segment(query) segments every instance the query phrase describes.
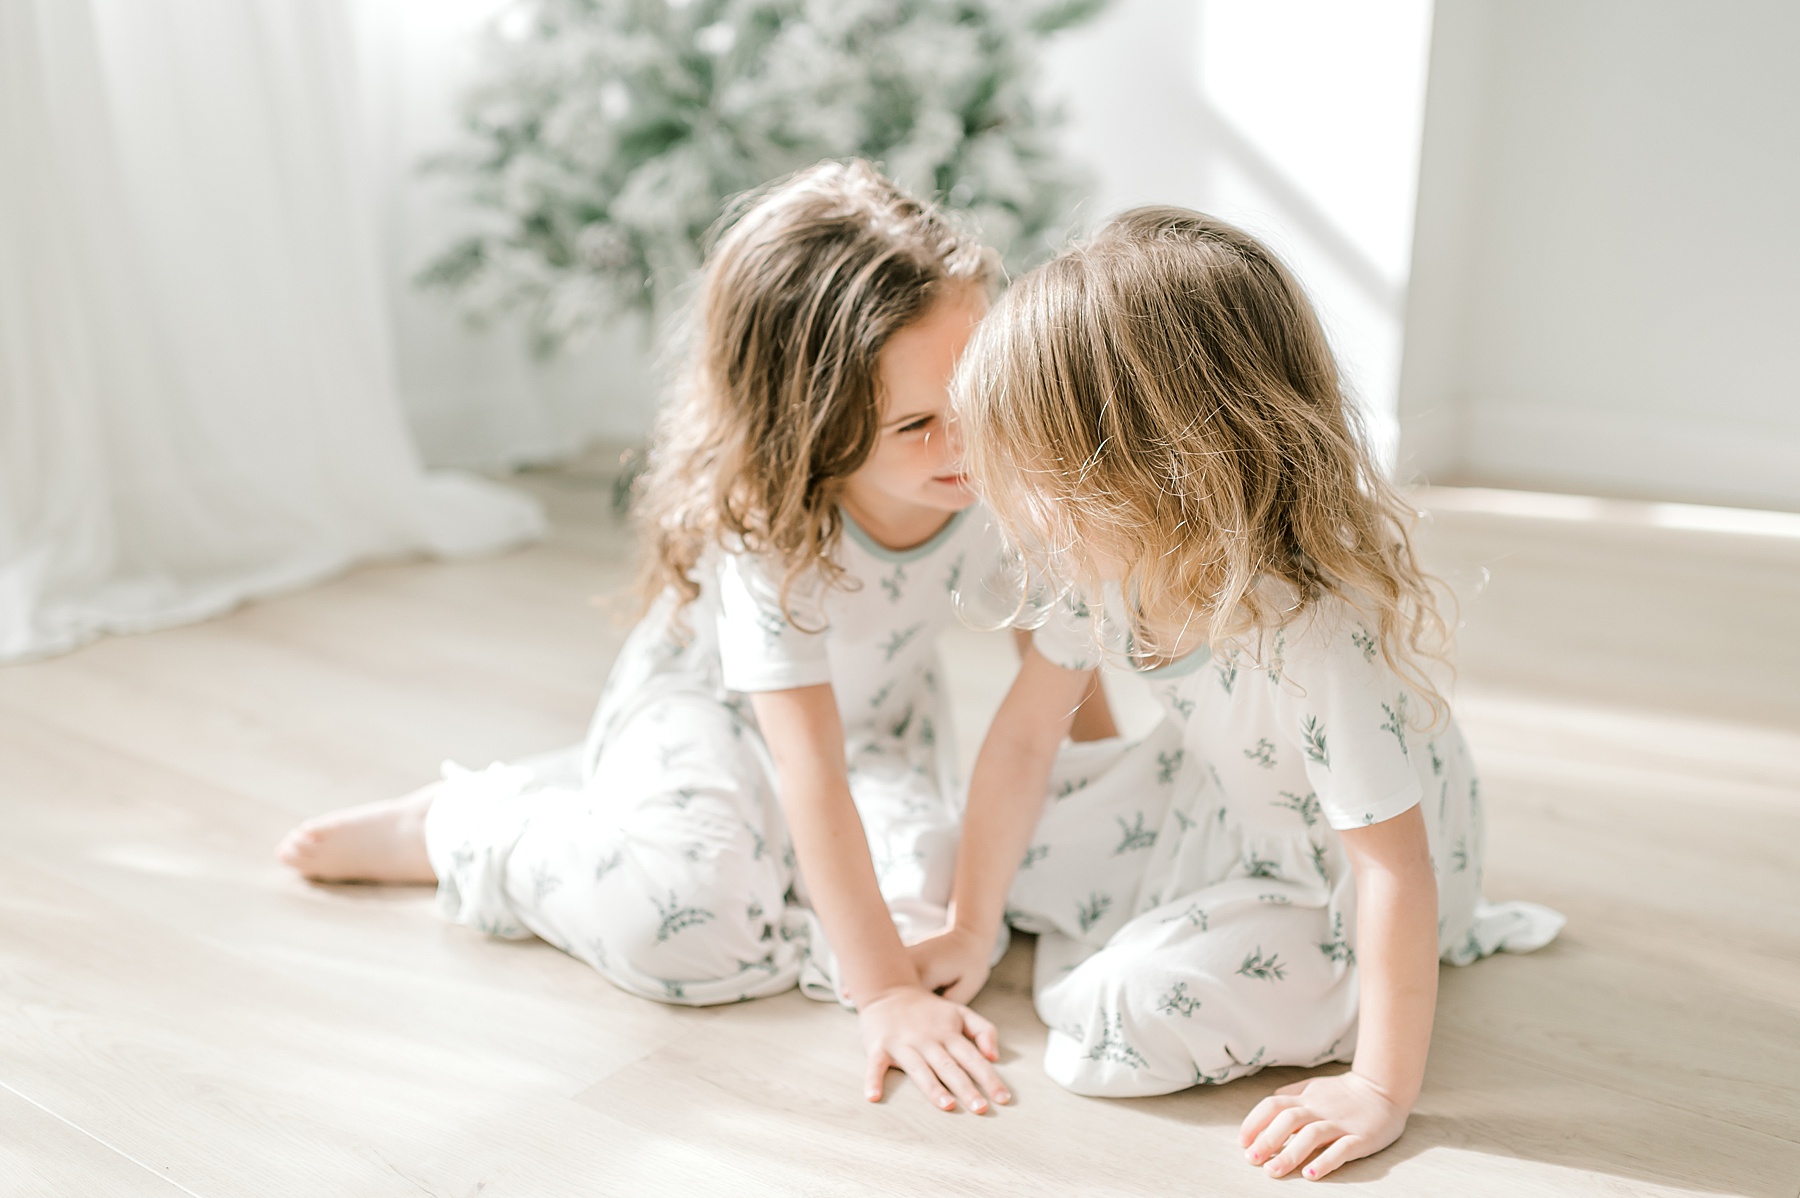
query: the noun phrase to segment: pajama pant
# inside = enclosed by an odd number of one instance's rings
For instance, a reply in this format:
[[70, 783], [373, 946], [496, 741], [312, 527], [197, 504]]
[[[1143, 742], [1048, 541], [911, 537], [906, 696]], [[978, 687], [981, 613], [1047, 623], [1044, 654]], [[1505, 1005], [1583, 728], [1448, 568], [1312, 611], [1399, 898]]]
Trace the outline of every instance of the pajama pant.
[[[1353, 881], [1335, 834], [1328, 837], [1327, 866], [1295, 881], [1245, 868], [1218, 822], [1171, 809], [1184, 805], [1167, 783], [1182, 740], [1166, 723], [1136, 744], [1110, 741], [1068, 746], [1058, 761], [1043, 815], [1008, 899], [1008, 922], [1038, 936], [1034, 977], [1035, 1009], [1049, 1029], [1045, 1072], [1072, 1092], [1109, 1098], [1153, 1095], [1241, 1078], [1270, 1065], [1310, 1066], [1353, 1059], [1358, 1008]], [[1464, 963], [1502, 948], [1527, 952], [1547, 942], [1562, 925], [1560, 915], [1531, 903], [1485, 904], [1476, 892], [1444, 894], [1439, 906], [1456, 926], [1443, 928], [1444, 959]], [[1180, 836], [1185, 860], [1214, 863], [1199, 870], [1209, 881], [1167, 894], [1145, 893], [1147, 864], [1158, 838]]]
[[[439, 909], [451, 920], [503, 938], [539, 937], [594, 967], [622, 989], [641, 997], [689, 1005], [728, 1003], [775, 994], [799, 984], [809, 996], [828, 1001], [842, 994], [834, 958], [808, 906], [775, 792], [768, 751], [753, 723], [713, 694], [675, 690], [646, 700], [616, 722], [586, 772], [571, 759], [552, 768], [496, 765], [477, 773], [449, 768], [426, 819], [427, 850], [439, 880]], [[870, 738], [847, 745], [851, 792], [866, 830], [879, 883], [902, 939], [911, 942], [942, 928], [954, 865], [957, 819], [917, 747]]]

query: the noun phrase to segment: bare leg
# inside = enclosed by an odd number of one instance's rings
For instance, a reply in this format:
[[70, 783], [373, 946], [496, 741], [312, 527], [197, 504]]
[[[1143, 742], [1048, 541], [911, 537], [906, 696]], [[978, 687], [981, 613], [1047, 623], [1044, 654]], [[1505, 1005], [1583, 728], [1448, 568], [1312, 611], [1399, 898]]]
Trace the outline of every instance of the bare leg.
[[438, 787], [436, 783], [399, 798], [342, 809], [304, 822], [287, 835], [277, 850], [277, 859], [315, 881], [433, 884], [437, 880], [427, 855], [424, 822]]

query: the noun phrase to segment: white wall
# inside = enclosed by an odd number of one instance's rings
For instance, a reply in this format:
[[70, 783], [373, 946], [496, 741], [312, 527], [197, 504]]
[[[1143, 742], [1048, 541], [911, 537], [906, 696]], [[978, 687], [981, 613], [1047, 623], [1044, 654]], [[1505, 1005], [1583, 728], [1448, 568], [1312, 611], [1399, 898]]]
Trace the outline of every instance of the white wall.
[[1789, 0], [1438, 0], [1402, 398], [1407, 467], [1441, 481], [1473, 481], [1641, 497], [1800, 508], [1800, 201], [1800, 7]]
[[[1043, 93], [1069, 111], [1066, 150], [1092, 167], [1097, 188], [1081, 209], [1088, 224], [1131, 204], [1157, 202], [1197, 207], [1250, 227], [1282, 252], [1315, 297], [1353, 386], [1365, 399], [1383, 447], [1392, 443], [1431, 0], [1390, 0], [1352, 7], [1330, 0], [1118, 0], [1099, 20], [1063, 35], [1048, 47]], [[568, 455], [594, 436], [633, 441], [646, 431], [655, 396], [640, 328], [620, 329], [577, 359], [535, 364], [512, 334], [471, 332], [443, 296], [419, 293], [409, 279], [464, 219], [449, 191], [414, 174], [418, 158], [455, 140], [454, 97], [478, 75], [478, 32], [506, 0], [357, 0], [374, 171], [382, 189], [383, 229], [403, 396], [427, 461], [494, 466]]]
[[1431, 15], [1431, 0], [1389, 0], [1351, 5], [1331, 0], [1116, 0], [1098, 21], [1063, 35], [1048, 51], [1044, 94], [1064, 98], [1070, 121], [1065, 144], [1072, 155], [1095, 168], [1098, 187], [1083, 212], [1088, 224], [1135, 203], [1171, 203], [1196, 208], [1243, 225], [1269, 242], [1290, 263], [1315, 300], [1351, 384], [1362, 398], [1384, 455], [1393, 446], [1405, 302], [1411, 266], [1413, 211]]
[[446, 292], [422, 292], [412, 281], [419, 270], [473, 220], [450, 182], [420, 175], [420, 160], [458, 144], [458, 96], [481, 77], [482, 32], [508, 0], [356, 0], [353, 6], [362, 61], [359, 81], [368, 130], [371, 171], [378, 189], [381, 234], [402, 397], [423, 456], [431, 464], [497, 468], [569, 457], [597, 438], [633, 442], [647, 433], [656, 395], [643, 324], [630, 321], [602, 334], [580, 353], [544, 361], [535, 359], [515, 327], [471, 328]]

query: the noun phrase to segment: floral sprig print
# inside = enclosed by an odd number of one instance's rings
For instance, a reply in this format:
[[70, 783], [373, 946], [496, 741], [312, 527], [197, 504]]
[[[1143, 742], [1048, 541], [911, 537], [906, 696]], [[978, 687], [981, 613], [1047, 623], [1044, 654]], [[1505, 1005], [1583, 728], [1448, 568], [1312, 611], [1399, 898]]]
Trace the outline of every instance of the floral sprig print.
[[1306, 827], [1311, 828], [1317, 826], [1322, 814], [1322, 808], [1315, 791], [1300, 795], [1285, 791], [1280, 791], [1281, 798], [1272, 802], [1275, 806], [1287, 808], [1299, 815]]
[[707, 923], [715, 918], [714, 913], [698, 907], [681, 904], [675, 893], [671, 890], [667, 904], [658, 899], [653, 899], [661, 918], [656, 936], [658, 943], [665, 942], [672, 936], [685, 929]]
[[1322, 880], [1329, 880], [1329, 872], [1326, 849], [1323, 845], [1315, 843], [1310, 846], [1310, 857], [1315, 869]]
[[1103, 1060], [1123, 1064], [1135, 1070], [1147, 1067], [1148, 1061], [1126, 1041], [1123, 1034], [1122, 1014], [1103, 1019], [1100, 1039], [1087, 1051], [1086, 1058], [1090, 1060]]
[[1280, 961], [1277, 952], [1264, 957], [1260, 945], [1254, 952], [1246, 956], [1237, 971], [1239, 975], [1254, 979], [1270, 981], [1280, 981], [1285, 980], [1286, 965]]
[[1283, 680], [1285, 665], [1285, 630], [1278, 629], [1273, 636], [1271, 651], [1265, 667], [1268, 680], [1271, 684], [1279, 686]]
[[1112, 905], [1112, 899], [1110, 895], [1091, 891], [1089, 898], [1078, 906], [1077, 915], [1078, 926], [1083, 933], [1087, 932], [1099, 922]]
[[905, 629], [894, 631], [881, 646], [884, 652], [886, 661], [891, 663], [902, 650], [926, 628], [925, 622], [918, 622]]
[[1150, 848], [1156, 843], [1157, 831], [1145, 828], [1145, 815], [1139, 811], [1133, 823], [1127, 824], [1123, 817], [1115, 817], [1122, 833], [1122, 839], [1113, 852], [1113, 856], [1120, 856], [1128, 852]]
[[1256, 878], [1281, 880], [1282, 876], [1277, 861], [1260, 858], [1252, 851], [1247, 851], [1241, 863], [1247, 877]]
[[1404, 692], [1396, 697], [1395, 705], [1391, 706], [1386, 703], [1380, 704], [1388, 719], [1380, 727], [1394, 736], [1403, 755], [1410, 756], [1405, 734], [1406, 729], [1408, 697]]
[[1355, 964], [1355, 953], [1344, 934], [1344, 926], [1342, 912], [1334, 913], [1332, 932], [1330, 938], [1318, 944], [1318, 948], [1330, 961]]
[[1309, 760], [1329, 768], [1330, 761], [1326, 733], [1322, 724], [1313, 716], [1309, 715], [1305, 719], [1302, 730], [1302, 737], [1305, 754]]
[[1189, 1017], [1202, 1006], [1202, 1000], [1187, 994], [1187, 982], [1176, 982], [1171, 990], [1159, 999], [1157, 1009], [1163, 1013]]
[[1179, 913], [1164, 918], [1161, 922], [1166, 923], [1186, 922], [1203, 932], [1208, 931], [1208, 912], [1196, 901]]
[[1228, 697], [1232, 694], [1239, 672], [1238, 667], [1239, 651], [1235, 648], [1215, 662], [1215, 672], [1222, 689]]

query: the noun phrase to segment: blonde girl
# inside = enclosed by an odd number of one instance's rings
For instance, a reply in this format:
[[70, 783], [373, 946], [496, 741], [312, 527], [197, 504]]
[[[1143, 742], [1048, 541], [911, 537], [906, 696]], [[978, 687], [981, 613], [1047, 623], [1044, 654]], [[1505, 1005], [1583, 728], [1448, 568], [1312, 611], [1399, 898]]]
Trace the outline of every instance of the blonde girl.
[[973, 504], [947, 425], [950, 371], [988, 303], [992, 256], [861, 162], [813, 167], [747, 200], [709, 255], [699, 295], [687, 377], [660, 421], [639, 502], [648, 610], [618, 657], [579, 760], [567, 770], [512, 765], [460, 772], [412, 797], [333, 814], [295, 830], [280, 857], [311, 878], [436, 883], [445, 915], [498, 937], [541, 936], [638, 996], [686, 1005], [734, 1002], [802, 986], [811, 997], [849, 1001], [860, 1014], [868, 1056], [866, 1096], [879, 1100], [887, 1068], [898, 1065], [944, 1110], [1010, 1100], [994, 1068], [996, 1031], [983, 1017], [922, 987], [903, 944], [942, 927], [955, 851], [953, 756], [936, 673], [935, 637], [953, 616], [952, 595], [1000, 565], [1001, 540]]
[[[924, 981], [962, 1002], [979, 990], [1000, 920], [1040, 933], [1034, 998], [1049, 1031], [1047, 1071], [1078, 1093], [1131, 1097], [1229, 1081], [1268, 1066], [1351, 1062], [1351, 1070], [1284, 1087], [1248, 1113], [1240, 1137], [1249, 1159], [1271, 1173], [1319, 1177], [1398, 1138], [1419, 1092], [1432, 1028], [1439, 959], [1463, 964], [1501, 948], [1533, 949], [1555, 936], [1561, 917], [1527, 903], [1498, 908], [1481, 902], [1482, 828], [1476, 774], [1432, 673], [1446, 633], [1407, 537], [1409, 515], [1370, 457], [1320, 327], [1299, 286], [1265, 247], [1230, 225], [1178, 208], [1136, 209], [1014, 286], [984, 325], [961, 370], [958, 399], [970, 473], [1006, 528], [1035, 551], [1066, 597], [1041, 629], [982, 751], [972, 782], [948, 932], [913, 947]], [[1084, 771], [1082, 745], [1056, 754], [1088, 671], [1107, 653], [1142, 673], [1165, 708], [1165, 722], [1122, 758]]]

